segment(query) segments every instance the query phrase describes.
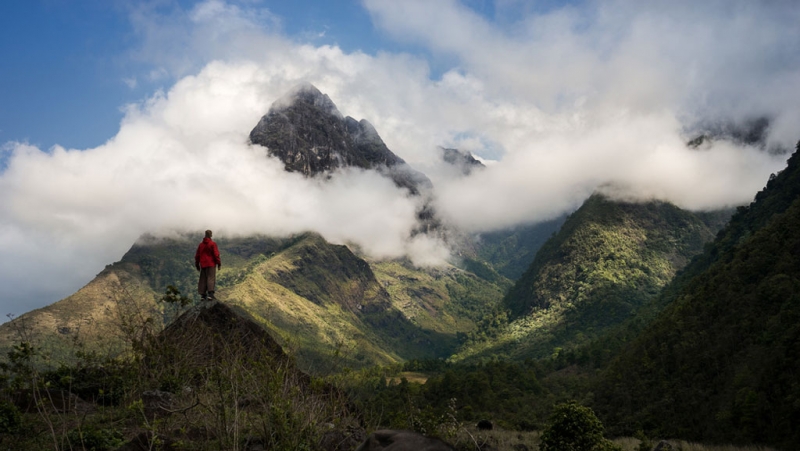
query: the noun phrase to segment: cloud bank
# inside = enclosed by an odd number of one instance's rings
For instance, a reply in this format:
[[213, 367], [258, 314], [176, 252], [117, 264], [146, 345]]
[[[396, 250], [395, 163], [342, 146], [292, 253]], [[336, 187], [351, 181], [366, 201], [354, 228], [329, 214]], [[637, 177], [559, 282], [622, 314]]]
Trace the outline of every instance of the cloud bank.
[[[390, 149], [434, 180], [437, 211], [452, 225], [474, 233], [548, 219], [574, 208], [595, 189], [610, 186], [627, 197], [667, 199], [685, 208], [707, 209], [746, 203], [787, 158], [763, 149], [794, 148], [800, 114], [800, 30], [796, 27], [800, 14], [791, 2], [710, 1], [706, 2], [594, 2], [544, 13], [525, 11], [523, 3], [499, 2], [497, 7], [519, 8], [512, 23], [489, 20], [456, 1], [363, 1], [379, 31], [429, 50], [433, 57], [455, 62], [449, 70], [433, 76], [428, 60], [410, 53], [347, 53], [337, 47], [303, 44], [281, 34], [278, 18], [251, 5], [209, 0], [187, 12], [165, 15], [144, 8], [130, 12], [141, 42], [131, 56], [152, 63], [151, 77], [177, 80], [171, 87], [127, 108], [118, 134], [95, 149], [38, 149], [21, 142], [4, 145], [6, 167], [0, 175], [0, 283], [9, 288], [0, 307], [17, 314], [66, 296], [91, 279], [106, 264], [117, 260], [141, 234], [212, 228], [219, 234], [289, 234], [313, 229], [333, 242], [353, 242], [375, 258], [409, 255], [421, 264], [433, 264], [447, 257], [439, 242], [421, 237], [409, 239], [419, 204], [386, 179], [365, 171], [343, 171], [326, 182], [289, 174], [260, 147], [247, 145], [247, 135], [272, 103], [301, 81], [311, 82], [332, 99], [343, 114], [371, 121]], [[753, 146], [722, 140], [696, 150], [684, 145], [706, 123], [733, 123], [760, 117], [771, 119], [764, 144]], [[487, 169], [462, 178], [443, 167], [436, 147], [441, 145], [469, 150], [490, 163]]]

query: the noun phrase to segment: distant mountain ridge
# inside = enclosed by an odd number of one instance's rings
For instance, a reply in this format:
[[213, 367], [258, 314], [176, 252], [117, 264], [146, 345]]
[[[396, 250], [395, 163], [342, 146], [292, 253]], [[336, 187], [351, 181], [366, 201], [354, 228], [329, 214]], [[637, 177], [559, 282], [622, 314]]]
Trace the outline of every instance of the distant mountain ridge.
[[[695, 214], [661, 201], [630, 203], [594, 194], [572, 215], [539, 224], [483, 234], [478, 239], [456, 230], [436, 230], [452, 242], [460, 267], [416, 268], [405, 259], [376, 261], [358, 253], [357, 249], [329, 242], [313, 232], [281, 237], [256, 236], [218, 239], [224, 265], [218, 276], [220, 300], [247, 313], [296, 358], [303, 369], [322, 373], [346, 366], [390, 365], [413, 359], [445, 359], [472, 361], [501, 359], [524, 360], [563, 355], [635, 315], [646, 304], [660, 301], [659, 292], [675, 276], [700, 271], [698, 264], [685, 265], [702, 251], [726, 219], [724, 213]], [[114, 343], [129, 315], [150, 315], [154, 324], [164, 325], [181, 312], [158, 302], [169, 284], [194, 297], [197, 276], [192, 259], [200, 235], [188, 234], [170, 239], [142, 236], [127, 253], [75, 294], [0, 327], [0, 348], [18, 340], [13, 328], [26, 323], [28, 336], [55, 353], [67, 353], [77, 338], [89, 344]], [[249, 135], [253, 146], [262, 146], [288, 170], [323, 179], [347, 167], [379, 172], [419, 200], [418, 223], [435, 224], [430, 181], [390, 151], [370, 123], [343, 116], [328, 96], [307, 83], [273, 104]], [[468, 152], [441, 148], [442, 158], [468, 177], [471, 171], [489, 170]], [[696, 259], [711, 264], [715, 259], [705, 255]], [[769, 183], [785, 183], [779, 176]], [[425, 233], [422, 226], [410, 234]]]
[[457, 168], [465, 176], [471, 175], [473, 170], [485, 168], [485, 165], [474, 157], [471, 152], [458, 150], [460, 149], [439, 147], [443, 161]]
[[519, 316], [536, 309], [547, 308], [550, 304], [562, 302], [579, 303], [582, 297], [590, 295], [581, 288], [592, 290], [600, 287], [587, 284], [603, 281], [614, 285], [618, 280], [634, 289], [654, 293], [670, 279], [676, 270], [686, 265], [691, 257], [701, 251], [704, 243], [711, 240], [714, 234], [700, 218], [667, 202], [656, 201], [633, 203], [613, 200], [597, 193], [585, 201], [581, 208], [570, 216], [557, 234], [542, 247], [531, 266], [509, 293], [505, 302], [514, 315]]
[[541, 246], [560, 229], [568, 216], [564, 215], [555, 219], [549, 220], [534, 224], [517, 226], [510, 229], [481, 233], [478, 238], [479, 244], [477, 252], [478, 256], [491, 264], [498, 273], [512, 280], [517, 280], [522, 276], [534, 259]]

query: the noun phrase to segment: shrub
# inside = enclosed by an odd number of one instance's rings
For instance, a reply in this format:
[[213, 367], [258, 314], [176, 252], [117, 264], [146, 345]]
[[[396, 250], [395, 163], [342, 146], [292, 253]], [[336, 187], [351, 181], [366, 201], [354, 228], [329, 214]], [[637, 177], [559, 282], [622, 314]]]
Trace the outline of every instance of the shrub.
[[121, 432], [115, 429], [100, 429], [90, 426], [83, 427], [70, 430], [67, 434], [67, 438], [71, 444], [82, 446], [84, 450], [101, 451], [115, 449], [124, 444], [123, 436]]
[[542, 432], [540, 451], [609, 451], [621, 449], [603, 437], [603, 425], [590, 408], [579, 405], [574, 401], [557, 405], [549, 420], [549, 426]]
[[8, 434], [16, 432], [19, 428], [21, 424], [21, 416], [19, 411], [14, 405], [0, 399], [0, 434]]

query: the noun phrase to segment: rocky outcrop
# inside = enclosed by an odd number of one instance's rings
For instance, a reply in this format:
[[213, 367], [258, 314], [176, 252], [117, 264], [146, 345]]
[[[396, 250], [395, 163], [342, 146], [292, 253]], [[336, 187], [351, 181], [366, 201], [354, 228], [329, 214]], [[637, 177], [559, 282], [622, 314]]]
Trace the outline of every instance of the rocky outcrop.
[[156, 348], [148, 356], [150, 366], [178, 366], [189, 368], [205, 368], [216, 365], [225, 364], [232, 360], [253, 361], [271, 360], [273, 365], [284, 366], [295, 373], [298, 381], [304, 386], [310, 382], [310, 377], [296, 368], [274, 338], [254, 319], [248, 313], [237, 307], [233, 307], [221, 302], [213, 301], [192, 308], [177, 318], [162, 331], [153, 344]]
[[397, 186], [408, 189], [410, 193], [416, 195], [431, 188], [432, 184], [425, 175], [413, 169], [387, 147], [371, 124], [363, 119], [359, 121], [351, 117], [342, 115], [328, 96], [309, 83], [305, 83], [295, 88], [291, 93], [275, 102], [250, 133], [251, 143], [266, 147], [271, 155], [278, 157], [284, 164], [287, 171], [299, 172], [307, 176], [313, 176], [330, 172], [340, 168], [353, 167], [377, 171], [393, 180]]

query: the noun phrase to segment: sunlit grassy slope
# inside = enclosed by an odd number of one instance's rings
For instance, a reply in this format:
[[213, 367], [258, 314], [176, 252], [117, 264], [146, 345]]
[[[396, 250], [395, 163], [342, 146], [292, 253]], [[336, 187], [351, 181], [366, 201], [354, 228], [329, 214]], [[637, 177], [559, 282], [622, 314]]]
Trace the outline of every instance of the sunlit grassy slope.
[[[437, 358], [450, 356], [457, 346], [456, 333], [474, 329], [476, 319], [499, 304], [510, 282], [502, 276], [493, 283], [453, 266], [432, 269], [417, 268], [403, 261], [369, 262], [351, 252], [346, 246], [330, 244], [314, 233], [285, 238], [256, 237], [218, 240], [224, 266], [218, 274], [218, 298], [242, 306], [277, 337], [280, 343], [295, 353], [301, 364], [316, 371], [327, 372], [345, 365], [357, 367], [372, 364], [388, 364], [415, 358]], [[20, 332], [30, 340], [45, 346], [58, 358], [69, 358], [78, 343], [92, 349], [117, 350], [125, 346], [125, 322], [152, 318], [153, 325], [162, 325], [176, 315], [175, 308], [158, 302], [167, 285], [175, 285], [185, 294], [197, 300], [193, 255], [199, 236], [165, 239], [144, 237], [118, 262], [109, 266], [81, 290], [59, 302], [32, 312], [0, 327], [0, 345], [6, 347], [22, 338]]]

